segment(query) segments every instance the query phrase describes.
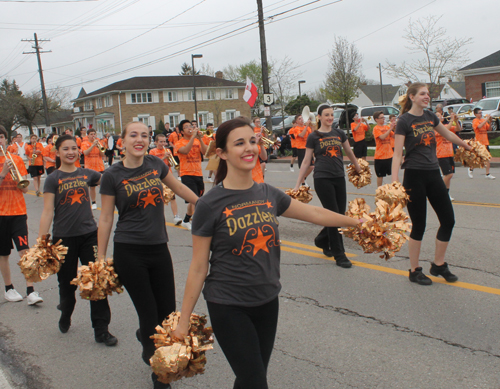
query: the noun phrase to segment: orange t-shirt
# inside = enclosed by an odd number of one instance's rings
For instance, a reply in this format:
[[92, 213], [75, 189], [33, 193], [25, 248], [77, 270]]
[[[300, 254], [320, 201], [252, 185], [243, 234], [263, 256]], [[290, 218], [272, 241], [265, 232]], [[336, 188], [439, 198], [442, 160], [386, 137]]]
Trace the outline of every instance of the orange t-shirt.
[[306, 147], [307, 138], [312, 131], [310, 127], [308, 127], [306, 133], [304, 137], [301, 137], [299, 134], [303, 132], [305, 128], [305, 126], [297, 127], [296, 125], [294, 135], [295, 133], [295, 147], [298, 149], [305, 149]]
[[[436, 131], [435, 130], [436, 146], [436, 153], [438, 158], [444, 158], [453, 157], [454, 155], [452, 142], [451, 142], [445, 138]], [[456, 129], [453, 125], [450, 129], [450, 131], [455, 132]]]
[[[17, 183], [12, 178], [9, 172], [0, 185], [0, 216], [10, 216], [25, 215], [27, 214], [26, 205], [22, 191], [17, 188]], [[21, 157], [12, 154], [12, 158], [18, 169], [21, 176], [27, 176], [27, 171], [25, 165]], [[2, 169], [5, 162], [5, 157], [0, 156], [0, 170]]]
[[[123, 147], [122, 144], [122, 138], [119, 138], [116, 143], [117, 147]], [[119, 150], [119, 154], [122, 155], [123, 155], [123, 150]]]
[[175, 131], [169, 135], [168, 141], [174, 146], [174, 150], [173, 155], [176, 156], [177, 156], [177, 151], [176, 153], [175, 145], [179, 140], [182, 137]]
[[[47, 157], [52, 159], [55, 161], [56, 159], [56, 151], [51, 151], [54, 149], [54, 145], [50, 144], [48, 144], [44, 149], [42, 154], [43, 154], [44, 157]], [[46, 161], [45, 160], [45, 164], [46, 168], [55, 167], [55, 162]]]
[[202, 139], [203, 143], [208, 146], [213, 139], [212, 137], [207, 137], [209, 136], [204, 135]]
[[357, 127], [357, 123], [353, 122], [352, 124], [351, 122], [351, 129], [353, 136], [354, 142], [358, 142], [365, 139], [365, 134], [368, 130], [368, 126], [364, 123], [361, 122], [357, 130], [353, 130]]
[[256, 125], [254, 128], [254, 133], [260, 133], [262, 130], [262, 126], [257, 127]]
[[79, 136], [75, 136], [77, 146], [80, 150], [82, 143], [82, 141], [80, 137]]
[[192, 145], [191, 149], [188, 154], [183, 154], [178, 152], [179, 148], [186, 146], [190, 141], [182, 137], [175, 145], [174, 150], [174, 156], [177, 151], [180, 163], [180, 168], [179, 172], [180, 176], [188, 175], [191, 176], [203, 176], [201, 162], [202, 162], [201, 149], [201, 145], [199, 139], [195, 139]]
[[[84, 155], [84, 160], [85, 168], [87, 168], [95, 171], [102, 172], [105, 170], [103, 160], [98, 147], [94, 147], [88, 155]], [[82, 141], [82, 152], [86, 150], [91, 148], [92, 144], [88, 141]]]
[[480, 128], [477, 127], [486, 119], [479, 119], [477, 118], [473, 120], [472, 125], [473, 129], [475, 133], [475, 140], [484, 145], [489, 145], [489, 140], [487, 135], [487, 131], [489, 131], [490, 127], [489, 123], [487, 123]]
[[32, 156], [34, 149], [38, 150], [38, 151], [42, 152], [42, 153], [38, 154], [33, 165], [33, 166], [43, 166], [43, 150], [43, 145], [39, 142], [37, 142], [34, 147], [30, 144], [26, 144], [25, 149], [26, 155], [29, 162], [29, 166], [31, 166], [32, 164]]
[[259, 144], [258, 146], [259, 152], [257, 156], [257, 161], [255, 166], [252, 170], [252, 180], [257, 183], [264, 183], [264, 178], [260, 161], [260, 157], [259, 159], [261, 148]]
[[160, 150], [159, 148], [155, 148], [150, 150], [149, 154], [157, 157], [163, 160], [167, 166], [171, 167], [168, 161], [168, 157], [167, 159], [163, 159], [164, 156], [171, 153], [169, 149], [165, 148]]
[[377, 125], [373, 128], [373, 134], [375, 139], [376, 145], [376, 149], [374, 159], [388, 159], [393, 157], [393, 151], [390, 138], [395, 137], [393, 132], [388, 136], [384, 139], [380, 139], [380, 135], [382, 135], [389, 131], [390, 126], [386, 125], [383, 126]]
[[7, 147], [7, 151], [14, 155], [18, 155], [18, 147], [16, 143], [14, 143], [12, 144]]

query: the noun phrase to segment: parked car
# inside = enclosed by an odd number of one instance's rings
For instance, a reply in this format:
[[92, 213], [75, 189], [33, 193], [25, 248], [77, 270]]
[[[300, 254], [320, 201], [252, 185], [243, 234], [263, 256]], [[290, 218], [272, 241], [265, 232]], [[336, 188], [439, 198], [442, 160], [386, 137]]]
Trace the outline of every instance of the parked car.
[[385, 116], [385, 121], [387, 122], [389, 121], [388, 116], [393, 115], [399, 116], [400, 111], [396, 108], [392, 106], [388, 105], [378, 106], [362, 107], [358, 108], [357, 112], [359, 116], [367, 120], [367, 124], [374, 124], [376, 123], [373, 117], [374, 113], [378, 111], [382, 111]]
[[296, 116], [287, 116], [284, 121], [281, 121], [277, 126], [273, 126], [273, 133], [278, 134], [276, 135], [281, 135], [288, 131], [293, 127], [293, 123], [292, 123], [295, 117]]
[[[283, 120], [283, 116], [275, 116], [271, 118], [273, 131], [274, 131], [275, 128], [281, 124]], [[262, 127], [266, 127], [266, 118], [262, 118], [261, 121], [261, 125]], [[284, 117], [285, 119], [289, 117], [286, 114]]]
[[464, 98], [456, 98], [454, 99], [447, 99], [443, 100], [443, 99], [432, 100], [431, 105], [432, 111], [435, 112], [435, 108], [438, 104], [442, 104], [443, 106], [447, 105], [446, 106], [458, 104], [466, 104], [470, 101]]
[[[347, 132], [348, 123], [352, 122], [353, 118], [357, 111], [359, 107], [354, 104], [347, 104], [347, 112], [349, 116], [349, 120], [347, 120], [347, 116], [344, 104], [340, 104], [336, 103], [338, 104], [333, 104], [329, 105], [334, 109], [334, 118], [336, 110], [341, 112], [336, 115], [340, 115], [337, 121], [338, 125], [338, 128], [342, 129]], [[335, 126], [335, 118], [334, 122], [333, 126]]]
[[[500, 127], [500, 97], [492, 97], [483, 99], [477, 102], [472, 109], [473, 110], [476, 108], [481, 108], [483, 116], [489, 115], [493, 117], [490, 130], [493, 131], [498, 131]], [[472, 131], [472, 122], [476, 116], [472, 113], [466, 116], [462, 122], [463, 128], [467, 130]]]
[[[448, 108], [452, 108], [454, 113], [458, 114], [459, 115], [463, 115], [468, 112], [473, 110], [474, 104], [475, 103], [469, 103], [465, 104], [454, 104], [446, 106], [443, 108], [443, 112], [448, 113]], [[462, 131], [471, 131], [472, 129], [472, 122], [467, 120], [466, 117], [468, 117], [471, 115], [465, 115], [467, 116], [462, 116], [462, 118], [460, 121], [462, 125]], [[467, 122], [470, 126], [470, 128], [466, 128], [465, 125]]]

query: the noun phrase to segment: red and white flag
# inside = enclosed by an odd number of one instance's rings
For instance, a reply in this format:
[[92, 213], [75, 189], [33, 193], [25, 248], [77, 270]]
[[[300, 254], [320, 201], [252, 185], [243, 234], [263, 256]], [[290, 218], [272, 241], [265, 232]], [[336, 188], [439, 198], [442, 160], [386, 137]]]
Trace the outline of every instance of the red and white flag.
[[243, 98], [250, 106], [251, 107], [253, 107], [258, 96], [258, 91], [256, 86], [247, 76], [246, 82], [246, 86]]

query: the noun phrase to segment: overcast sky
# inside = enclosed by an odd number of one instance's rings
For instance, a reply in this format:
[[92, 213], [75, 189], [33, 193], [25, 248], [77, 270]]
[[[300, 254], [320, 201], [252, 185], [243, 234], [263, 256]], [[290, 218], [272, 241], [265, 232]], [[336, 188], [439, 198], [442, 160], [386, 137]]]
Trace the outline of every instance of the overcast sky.
[[[207, 64], [216, 70], [221, 70], [229, 64], [236, 65], [260, 58], [259, 32], [255, 24], [257, 7], [256, 0], [78, 0], [51, 0], [0, 0], [1, 13], [0, 32], [0, 78], [15, 79], [24, 93], [40, 89], [36, 55], [22, 55], [23, 51], [33, 51], [30, 43], [20, 40], [31, 39], [36, 31], [39, 39], [51, 39], [40, 44], [45, 49], [53, 52], [41, 55], [46, 88], [71, 87], [71, 94], [74, 99], [82, 86], [90, 92], [117, 81], [137, 76], [177, 75], [183, 62], [191, 62], [191, 53], [202, 54], [204, 58], [196, 60], [196, 65]], [[322, 0], [263, 0], [265, 18], [282, 13], [266, 24], [267, 52], [270, 58], [279, 59], [287, 55], [300, 67], [303, 93], [314, 90], [323, 82], [328, 66], [328, 57], [335, 35], [342, 36], [355, 43], [363, 57], [363, 72], [368, 79], [379, 80], [377, 64], [388, 61], [398, 63], [412, 58], [405, 46], [403, 31], [410, 21], [431, 15], [445, 15], [440, 22], [451, 37], [471, 37], [469, 64], [498, 50], [498, 19], [500, 8], [498, 0], [483, 0], [474, 3], [451, 0], [406, 1], [400, 0]], [[400, 82], [383, 75], [383, 84]], [[314, 3], [293, 11], [289, 10], [309, 3]]]

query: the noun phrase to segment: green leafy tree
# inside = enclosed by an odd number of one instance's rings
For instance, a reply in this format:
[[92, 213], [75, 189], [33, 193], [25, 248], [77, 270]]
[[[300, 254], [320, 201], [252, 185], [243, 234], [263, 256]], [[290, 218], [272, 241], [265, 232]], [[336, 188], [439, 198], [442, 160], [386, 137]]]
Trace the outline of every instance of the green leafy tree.
[[[44, 106], [42, 96], [40, 92], [34, 92], [21, 97], [19, 103], [19, 107], [17, 117], [18, 124], [28, 127], [30, 135], [33, 134], [33, 128], [37, 126], [35, 123], [40, 121], [43, 117], [44, 111]], [[58, 111], [61, 109], [62, 103], [58, 95], [58, 91], [57, 90], [47, 97], [48, 113]]]
[[[185, 62], [181, 65], [181, 71], [179, 74], [179, 75], [184, 76], [192, 76], [192, 66]], [[199, 70], [195, 72], [196, 76], [200, 74], [200, 70]]]
[[316, 100], [312, 100], [305, 94], [303, 94], [292, 100], [285, 106], [285, 110], [288, 114], [292, 115], [296, 115], [301, 114], [304, 107], [309, 106], [311, 112], [315, 112], [320, 103], [320, 102]]
[[165, 127], [163, 120], [160, 120], [157, 125], [157, 128], [155, 132], [156, 134], [161, 133], [164, 131]]
[[19, 109], [19, 103], [22, 97], [22, 93], [15, 81], [10, 82], [5, 78], [0, 85], [0, 123], [7, 129], [9, 141], [12, 133], [18, 125], [17, 122], [17, 117]]
[[[329, 68], [327, 73], [324, 91], [326, 96], [333, 102], [338, 103], [344, 103], [346, 113], [347, 111], [347, 106], [357, 95], [357, 91], [361, 83], [362, 75], [361, 68], [362, 56], [353, 43], [349, 43], [344, 37], [335, 37], [335, 41], [332, 50], [329, 54], [330, 59]], [[348, 132], [352, 118], [349, 114], [346, 121]]]

